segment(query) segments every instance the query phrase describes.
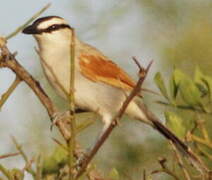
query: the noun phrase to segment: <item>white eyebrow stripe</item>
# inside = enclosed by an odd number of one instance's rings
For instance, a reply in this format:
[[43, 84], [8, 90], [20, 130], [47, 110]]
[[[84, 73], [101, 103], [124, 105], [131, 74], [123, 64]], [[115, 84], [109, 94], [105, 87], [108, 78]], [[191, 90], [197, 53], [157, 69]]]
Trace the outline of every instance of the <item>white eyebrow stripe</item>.
[[37, 27], [38, 31], [40, 29], [46, 29], [52, 25], [57, 24], [68, 24], [64, 19], [58, 18], [56, 17], [51, 18], [53, 19], [49, 19], [45, 21], [39, 23]]

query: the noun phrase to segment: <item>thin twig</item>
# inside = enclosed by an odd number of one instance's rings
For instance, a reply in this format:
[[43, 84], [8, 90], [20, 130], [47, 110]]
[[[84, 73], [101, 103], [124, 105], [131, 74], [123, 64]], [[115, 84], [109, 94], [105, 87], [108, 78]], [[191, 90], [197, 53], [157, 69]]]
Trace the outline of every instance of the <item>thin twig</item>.
[[12, 153], [8, 154], [0, 155], [0, 159], [3, 159], [13, 157], [21, 154], [18, 152], [16, 153]]
[[11, 136], [11, 138], [13, 142], [16, 147], [16, 148], [19, 152], [20, 154], [23, 158], [27, 166], [26, 169], [29, 173], [35, 177], [36, 173], [34, 171], [31, 167], [31, 165], [30, 161], [29, 161], [27, 156], [23, 150], [21, 145], [19, 144], [14, 136]]
[[164, 158], [159, 158], [159, 160], [158, 161], [161, 167], [161, 169], [153, 171], [152, 172], [151, 174], [155, 174], [163, 172], [171, 176], [176, 180], [180, 180], [177, 176], [176, 174], [175, 174], [167, 168], [166, 163], [166, 159]]
[[160, 101], [155, 101], [155, 103], [157, 103], [161, 105], [167, 106], [180, 109], [185, 110], [191, 111], [195, 111], [200, 113], [209, 114], [210, 114], [211, 116], [212, 112], [206, 112], [200, 109], [195, 108], [195, 107], [184, 105], [174, 105], [166, 102]]
[[205, 122], [204, 120], [199, 120], [198, 123], [200, 129], [205, 140], [205, 141], [210, 142], [210, 138], [206, 129]]
[[68, 151], [68, 148], [58, 140], [56, 138], [52, 138], [53, 141], [62, 148], [66, 151]]
[[68, 163], [69, 167], [69, 178], [70, 180], [74, 180], [74, 175], [72, 170], [74, 166], [75, 161], [74, 160], [74, 154], [76, 142], [75, 144], [76, 133], [76, 129], [75, 114], [75, 101], [74, 94], [75, 88], [74, 84], [75, 74], [75, 31], [72, 27], [71, 32], [72, 33], [71, 36], [70, 53], [70, 86], [68, 98], [69, 102], [70, 128], [71, 138], [67, 141], [69, 149], [69, 159]]
[[188, 135], [190, 136], [190, 138], [197, 142], [206, 146], [207, 146], [207, 147], [212, 149], [212, 143], [207, 141], [206, 140], [199, 137], [193, 134]]
[[197, 150], [199, 151], [200, 155], [204, 156], [210, 160], [212, 161], [212, 155], [211, 154], [207, 152], [202, 149], [201, 148], [200, 146], [197, 142], [194, 144]]
[[[6, 41], [3, 40], [5, 39], [0, 37], [0, 47], [1, 51], [0, 58], [0, 68], [7, 68], [13, 71], [16, 75], [18, 77], [24, 82], [26, 83], [39, 99], [47, 111], [50, 118], [51, 121], [55, 118], [55, 114], [59, 112], [56, 107], [40, 85], [40, 83], [33, 78], [18, 62], [15, 57], [9, 50], [6, 45]], [[68, 117], [65, 117], [59, 121], [57, 121], [55, 125], [57, 126], [61, 134], [64, 138], [66, 140], [70, 139], [71, 134], [70, 133], [69, 129], [67, 128], [68, 126], [65, 120], [66, 120], [70, 117], [66, 116]], [[78, 158], [83, 154], [83, 150], [78, 146], [76, 146], [75, 153], [75, 157]]]
[[35, 160], [34, 159], [33, 157], [32, 159], [28, 160], [28, 163], [27, 161], [22, 171], [24, 172], [25, 171], [29, 172], [35, 179], [36, 175], [36, 172], [31, 168], [33, 163], [34, 163]]
[[19, 84], [21, 82], [20, 78], [16, 76], [16, 77], [13, 83], [12, 84], [5, 93], [1, 96], [0, 103], [0, 111], [2, 107], [3, 106], [9, 97], [13, 92]]
[[146, 170], [144, 168], [143, 173], [143, 180], [146, 180]]
[[[107, 129], [98, 140], [91, 151], [89, 153], [79, 164], [80, 168], [81, 167], [76, 176], [76, 178], [79, 178], [85, 171], [88, 165], [105, 141], [109, 136], [114, 128], [116, 127], [117, 123], [121, 118], [129, 104], [134, 97], [140, 92], [142, 84], [145, 79], [147, 73], [152, 63], [152, 61], [148, 66], [145, 71], [146, 72], [139, 75], [141, 75], [136, 85], [133, 89], [129, 96], [127, 97], [118, 113], [117, 114], [113, 119], [111, 123]], [[140, 71], [142, 71], [144, 70], [139, 67]]]
[[16, 148], [19, 152], [21, 156], [22, 156], [26, 163], [28, 163], [28, 159], [25, 153], [22, 149], [21, 145], [19, 144], [18, 143], [14, 136], [11, 136], [11, 138], [13, 142], [16, 147]]
[[177, 159], [178, 164], [180, 168], [181, 168], [183, 173], [186, 180], [191, 180], [190, 176], [188, 172], [184, 166], [183, 163], [182, 159], [177, 150], [174, 144], [172, 143], [174, 142], [169, 141], [171, 145]]
[[48, 63], [47, 65], [47, 63], [42, 57], [40, 54], [39, 50], [36, 48], [35, 49], [35, 50], [37, 53], [40, 59], [43, 64], [48, 70], [51, 74], [54, 79], [55, 82], [63, 92], [67, 98], [69, 97], [69, 93], [67, 92], [65, 88], [60, 82], [57, 76], [56, 75], [56, 74], [50, 66]]
[[37, 158], [36, 165], [36, 173], [35, 180], [42, 180], [42, 157], [40, 154]]
[[[48, 96], [42, 88], [39, 83], [39, 82], [34, 79], [18, 62], [12, 54], [11, 54], [6, 46], [5, 46], [1, 48], [2, 52], [2, 55], [0, 61], [0, 68], [1, 68], [5, 67], [10, 69], [21, 79], [30, 87], [39, 99], [46, 109], [49, 115], [51, 121], [52, 120], [53, 120], [58, 112], [58, 111], [56, 107]], [[65, 139], [69, 139], [70, 137], [70, 133], [66, 126], [66, 125], [67, 124], [62, 121], [57, 121], [56, 124], [58, 127], [61, 133]], [[64, 120], [66, 118], [65, 116]]]
[[140, 70], [144, 68], [140, 65], [140, 64], [136, 57], [133, 56], [132, 58], [133, 60]]
[[12, 176], [9, 171], [0, 164], [0, 173], [1, 171], [3, 175], [4, 174], [8, 179], [9, 180], [14, 180]]
[[158, 169], [160, 170], [156, 170], [151, 173], [152, 174], [165, 173], [171, 176], [176, 180], [180, 180], [178, 177], [169, 170], [167, 169]]
[[15, 36], [20, 32], [29, 24], [33, 21], [39, 16], [47, 9], [51, 6], [51, 3], [49, 3], [45, 6], [39, 11], [33, 15], [30, 19], [26, 21], [27, 22], [17, 28], [15, 31], [6, 36], [6, 40], [7, 40]]

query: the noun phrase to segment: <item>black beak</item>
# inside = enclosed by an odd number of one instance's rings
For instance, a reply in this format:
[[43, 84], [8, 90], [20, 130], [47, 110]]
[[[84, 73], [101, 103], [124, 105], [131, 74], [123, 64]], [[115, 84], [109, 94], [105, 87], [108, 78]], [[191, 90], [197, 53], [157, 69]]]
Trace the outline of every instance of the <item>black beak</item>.
[[27, 34], [38, 34], [38, 32], [35, 26], [33, 25], [34, 24], [30, 25], [23, 29], [22, 33]]

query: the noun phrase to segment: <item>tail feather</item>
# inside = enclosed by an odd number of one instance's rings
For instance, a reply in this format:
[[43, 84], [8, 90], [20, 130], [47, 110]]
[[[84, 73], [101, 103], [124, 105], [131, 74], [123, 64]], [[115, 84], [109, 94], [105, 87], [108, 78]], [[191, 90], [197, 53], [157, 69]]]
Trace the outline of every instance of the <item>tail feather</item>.
[[176, 145], [177, 145], [179, 150], [179, 148], [184, 151], [188, 151], [189, 147], [188, 149], [188, 146], [184, 143], [176, 136], [168, 129], [161, 123], [158, 121], [152, 121], [153, 124], [155, 129], [156, 129], [165, 137], [171, 141]]
[[159, 132], [166, 138], [172, 142], [175, 146], [192, 164], [194, 166], [204, 175], [209, 173], [209, 171], [207, 167], [205, 165], [192, 151], [189, 147], [172, 132], [166, 127], [162, 124], [154, 114], [148, 110], [146, 106], [142, 103], [139, 103], [139, 106], [141, 109], [145, 114], [148, 120], [151, 121], [152, 125], [152, 127], [156, 129]]
[[185, 157], [189, 159], [189, 160], [192, 164], [194, 166], [204, 175], [208, 174], [209, 172], [209, 170], [207, 168], [199, 158], [192, 152], [190, 148], [167, 128], [161, 123], [158, 121], [152, 121], [153, 125], [154, 128], [158, 130], [161, 134], [172, 142], [175, 146]]

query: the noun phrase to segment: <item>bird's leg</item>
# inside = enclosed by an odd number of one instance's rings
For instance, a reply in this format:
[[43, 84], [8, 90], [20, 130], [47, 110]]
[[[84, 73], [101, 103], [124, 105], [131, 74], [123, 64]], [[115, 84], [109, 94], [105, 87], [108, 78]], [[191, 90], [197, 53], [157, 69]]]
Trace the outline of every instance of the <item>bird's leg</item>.
[[106, 122], [104, 119], [103, 122], [104, 124], [102, 129], [97, 138], [97, 142], [100, 138], [101, 140], [102, 135], [103, 135], [110, 125], [111, 123], [111, 119], [107, 119]]
[[102, 129], [95, 142], [91, 147], [92, 148], [88, 148], [84, 154], [83, 155], [83, 156], [78, 158], [76, 165], [77, 168], [80, 168], [82, 164], [86, 159], [89, 155], [91, 151], [95, 148], [96, 144], [101, 140], [101, 138], [110, 125], [112, 120], [112, 116], [110, 115], [106, 115], [102, 117], [102, 120], [104, 124]]
[[[69, 110], [65, 110], [67, 111], [57, 112], [55, 113], [52, 118], [52, 122], [50, 130], [51, 129], [52, 131], [53, 126], [57, 124], [59, 120], [60, 121], [65, 119], [64, 118], [68, 119], [70, 115], [70, 111]], [[83, 113], [86, 112], [90, 112], [85, 110], [78, 108], [75, 109], [75, 114]]]
[[65, 120], [64, 119], [65, 117], [69, 117], [70, 115], [69, 110], [65, 110], [67, 111], [57, 112], [55, 113], [52, 118], [52, 123], [50, 128], [52, 131], [54, 124], [55, 126], [58, 122], [59, 121]]

